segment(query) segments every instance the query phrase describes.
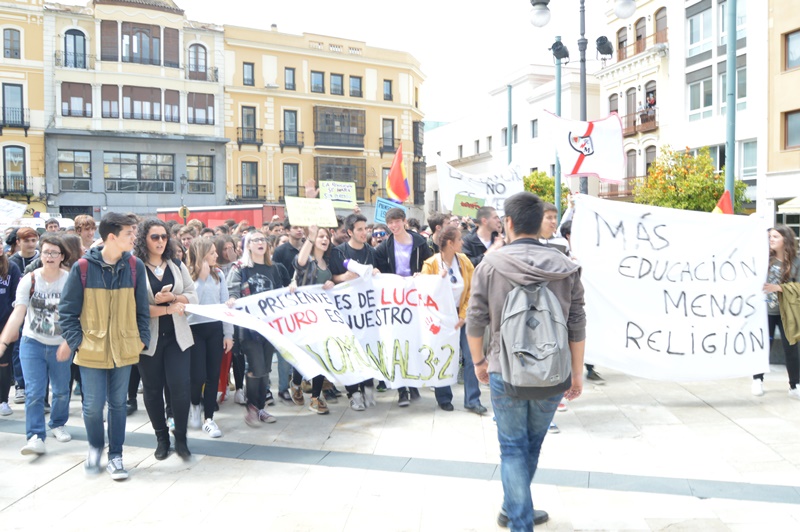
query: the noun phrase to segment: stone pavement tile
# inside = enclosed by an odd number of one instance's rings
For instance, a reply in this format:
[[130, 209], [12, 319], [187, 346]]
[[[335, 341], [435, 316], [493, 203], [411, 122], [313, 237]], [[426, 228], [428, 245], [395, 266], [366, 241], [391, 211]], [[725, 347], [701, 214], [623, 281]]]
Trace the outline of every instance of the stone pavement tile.
[[785, 460], [797, 467], [800, 466], [800, 443], [775, 443], [770, 446], [777, 453]]
[[328, 452], [308, 449], [298, 449], [287, 447], [261, 446], [254, 446], [239, 457], [246, 460], [265, 460], [277, 462], [297, 463], [306, 464], [317, 464]]
[[356, 453], [336, 452], [332, 452], [324, 457], [319, 463], [320, 466], [359, 468], [370, 470], [401, 472], [410, 459], [407, 458]]
[[762, 408], [759, 412], [760, 417], [754, 418], [746, 417], [748, 418], [737, 417], [737, 424], [746, 430], [760, 441], [767, 444], [786, 443], [800, 443], [800, 426], [793, 420], [770, 417], [765, 416]]
[[712, 499], [705, 502], [715, 513], [719, 519], [731, 529], [761, 531], [791, 531], [800, 530], [800, 505], [731, 500], [725, 499]]
[[645, 520], [653, 532], [695, 532], [699, 531], [708, 532], [728, 532], [731, 530], [723, 523], [718, 519], [686, 518], [674, 518], [670, 519], [658, 518], [647, 518]]
[[263, 497], [273, 495], [293, 493], [311, 466], [297, 464], [251, 461], [242, 462], [219, 459], [222, 467], [235, 469], [239, 476], [237, 482], [229, 488], [229, 493], [246, 495], [256, 493]]
[[656, 478], [652, 477], [629, 475], [621, 475], [596, 472], [589, 473], [589, 488], [596, 489], [622, 491], [644, 492], [677, 495], [692, 496], [692, 491], [689, 482], [684, 479]]
[[702, 499], [721, 498], [748, 501], [782, 502], [792, 504], [800, 504], [800, 497], [794, 487], [788, 486], [777, 486], [722, 482], [697, 479], [689, 479], [688, 482], [694, 496]]
[[[570, 487], [578, 487], [589, 488], [589, 472], [585, 471], [571, 470], [558, 470], [538, 468], [534, 478], [534, 485], [547, 484]], [[498, 465], [493, 480], [501, 481], [501, 470]]]
[[411, 458], [403, 469], [403, 473], [411, 473], [437, 476], [442, 477], [470, 478], [474, 479], [489, 480], [492, 478], [497, 466], [490, 464], [482, 464], [463, 462], [459, 462], [448, 460], [435, 460], [419, 458]]

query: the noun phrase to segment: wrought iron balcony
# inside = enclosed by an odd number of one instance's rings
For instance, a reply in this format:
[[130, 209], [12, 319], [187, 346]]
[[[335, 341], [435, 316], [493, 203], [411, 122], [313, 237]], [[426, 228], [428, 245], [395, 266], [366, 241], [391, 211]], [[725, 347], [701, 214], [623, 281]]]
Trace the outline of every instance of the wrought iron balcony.
[[600, 182], [600, 187], [599, 196], [609, 198], [628, 198], [633, 197], [637, 184], [642, 183], [646, 180], [647, 176], [637, 176], [635, 177], [626, 177], [621, 184], [616, 184], [604, 182]]
[[642, 133], [656, 130], [659, 126], [658, 119], [658, 108], [653, 107], [625, 115], [621, 117], [623, 126], [623, 137], [634, 136], [637, 132]]
[[90, 54], [69, 52], [60, 51], [56, 51], [54, 55], [55, 65], [57, 67], [94, 70], [95, 66], [95, 55]]
[[259, 149], [263, 144], [263, 132], [261, 129], [249, 127], [241, 127], [237, 129], [237, 141], [240, 151], [243, 144], [250, 145], [256, 145]]
[[3, 191], [2, 189], [2, 194], [12, 194], [29, 195], [33, 194], [32, 178], [19, 175], [5, 175], [2, 181]]
[[2, 123], [0, 123], [0, 135], [2, 135], [2, 127], [19, 128], [24, 128], [26, 138], [30, 124], [30, 110], [27, 108], [3, 107], [2, 110]]
[[642, 53], [656, 44], [663, 43], [667, 43], [668, 31], [666, 28], [647, 36], [643, 39], [639, 39], [628, 45], [617, 49], [617, 61], [621, 61], [639, 54]]
[[286, 185], [279, 186], [279, 203], [283, 203], [286, 196], [287, 197], [305, 197], [305, 188], [301, 185], [298, 184], [297, 186], [284, 186]]
[[304, 132], [292, 130], [281, 130], [279, 140], [281, 152], [283, 152], [284, 147], [296, 147], [300, 152], [304, 147]]
[[242, 184], [238, 184], [236, 187], [236, 199], [244, 201], [265, 201], [267, 196], [266, 191], [266, 185]]
[[315, 131], [315, 146], [322, 146], [347, 147], [364, 148], [364, 134], [352, 134], [331, 132], [319, 131]]
[[392, 137], [381, 137], [379, 150], [382, 157], [386, 153], [394, 153], [397, 151], [400, 144], [400, 139]]

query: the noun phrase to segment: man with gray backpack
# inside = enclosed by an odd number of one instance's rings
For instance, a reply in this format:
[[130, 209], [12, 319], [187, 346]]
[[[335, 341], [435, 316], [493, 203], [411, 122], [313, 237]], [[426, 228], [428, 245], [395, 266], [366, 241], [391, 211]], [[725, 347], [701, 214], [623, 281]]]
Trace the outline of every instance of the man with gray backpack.
[[[572, 401], [581, 395], [585, 332], [584, 291], [580, 279], [580, 268], [559, 251], [541, 244], [538, 239], [543, 217], [543, 202], [530, 192], [520, 192], [506, 199], [504, 204], [506, 245], [489, 255], [476, 267], [467, 315], [467, 335], [478, 380], [489, 383], [501, 452], [501, 476], [505, 498], [498, 519], [498, 525], [516, 531], [531, 531], [534, 525], [547, 522], [547, 512], [534, 509], [531, 496], [531, 485], [537, 466], [542, 443], [562, 396]], [[488, 325], [489, 350], [483, 357], [483, 336]]]

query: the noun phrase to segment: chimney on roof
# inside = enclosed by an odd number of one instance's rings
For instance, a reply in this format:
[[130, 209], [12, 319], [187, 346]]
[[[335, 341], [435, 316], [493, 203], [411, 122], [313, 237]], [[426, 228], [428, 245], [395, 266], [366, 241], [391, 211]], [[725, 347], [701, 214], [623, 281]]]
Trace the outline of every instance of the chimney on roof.
[[271, 31], [276, 32], [278, 31], [277, 24], [273, 24], [275, 23], [271, 24]]

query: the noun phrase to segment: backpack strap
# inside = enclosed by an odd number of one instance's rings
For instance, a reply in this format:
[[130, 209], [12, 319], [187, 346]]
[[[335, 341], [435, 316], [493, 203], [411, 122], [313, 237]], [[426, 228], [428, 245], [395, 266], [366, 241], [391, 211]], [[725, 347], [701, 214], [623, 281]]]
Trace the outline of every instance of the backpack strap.
[[35, 273], [33, 270], [31, 273], [31, 286], [30, 291], [29, 298], [32, 298], [35, 288]]
[[129, 257], [129, 264], [131, 269], [133, 286], [134, 291], [136, 290], [137, 282], [137, 268], [136, 257], [132, 253]]
[[82, 287], [84, 288], [86, 287], [88, 267], [88, 260], [84, 258], [79, 258], [78, 262], [80, 273]]

